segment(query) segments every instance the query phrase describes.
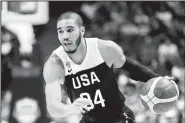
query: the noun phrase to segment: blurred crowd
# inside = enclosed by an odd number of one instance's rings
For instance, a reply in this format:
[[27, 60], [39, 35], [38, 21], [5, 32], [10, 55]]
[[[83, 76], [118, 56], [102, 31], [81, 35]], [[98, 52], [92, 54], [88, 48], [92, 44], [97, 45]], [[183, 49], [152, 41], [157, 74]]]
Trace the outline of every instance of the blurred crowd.
[[[138, 83], [128, 78], [126, 71], [117, 71], [117, 78], [120, 89], [127, 99], [126, 103], [135, 113], [137, 123], [183, 123], [185, 118], [184, 113], [184, 98], [185, 94], [184, 90], [185, 64], [184, 65], [185, 57], [185, 7], [185, 2], [181, 1], [171, 2], [164, 1], [156, 2], [131, 2], [105, 1], [107, 2], [88, 1], [81, 4], [77, 11], [83, 15], [86, 29], [86, 37], [96, 37], [115, 41], [117, 43], [122, 47], [124, 54], [136, 60], [146, 66], [147, 66], [157, 73], [162, 76], [175, 76], [175, 81], [178, 85], [180, 92], [179, 100], [175, 106], [168, 112], [162, 115], [156, 115], [145, 109], [140, 100], [139, 94], [143, 83]], [[15, 26], [3, 26], [1, 29], [2, 36], [1, 37], [2, 44], [1, 49], [1, 72], [2, 76], [1, 80], [7, 83], [2, 83], [1, 89], [5, 91], [12, 80], [11, 72], [13, 64], [25, 67], [30, 67], [30, 60], [33, 50], [32, 46], [36, 41], [33, 27], [29, 25], [25, 26], [28, 28], [20, 28], [19, 25]], [[69, 121], [74, 123], [74, 118], [68, 118]], [[15, 33], [19, 31], [21, 32], [20, 36]], [[9, 27], [14, 27], [13, 30]], [[24, 33], [26, 29], [28, 31]]]
[[184, 91], [185, 63], [184, 65], [185, 57], [185, 13], [185, 2], [151, 2], [116, 2], [90, 2], [84, 3], [81, 7], [81, 11], [90, 21], [90, 23], [87, 22], [86, 29], [86, 37], [96, 37], [104, 39], [112, 40], [119, 44], [123, 48], [124, 54], [139, 61], [142, 64], [147, 66], [157, 73], [162, 76], [166, 76], [166, 75], [175, 77], [175, 82], [177, 83], [180, 90], [180, 96], [176, 106], [170, 111], [163, 115], [154, 115], [149, 111], [145, 111], [145, 109], [139, 100], [139, 92], [142, 84], [134, 84], [137, 83], [127, 77], [127, 73], [123, 71], [118, 71], [118, 83], [121, 84], [120, 90], [123, 92], [127, 99], [126, 104], [135, 112], [136, 118], [137, 123], [180, 123], [184, 122]]

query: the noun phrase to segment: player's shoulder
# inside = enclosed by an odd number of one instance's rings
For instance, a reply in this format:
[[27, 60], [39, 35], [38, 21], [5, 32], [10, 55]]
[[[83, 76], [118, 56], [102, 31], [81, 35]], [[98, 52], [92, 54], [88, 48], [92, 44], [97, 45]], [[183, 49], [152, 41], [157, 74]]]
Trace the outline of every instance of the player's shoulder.
[[63, 65], [62, 61], [59, 57], [58, 55], [61, 53], [62, 53], [62, 51], [63, 47], [61, 46], [60, 46], [54, 50], [53, 51], [50, 56], [47, 60], [45, 64], [48, 65], [46, 64], [51, 65], [59, 65], [63, 67]]
[[110, 51], [117, 51], [121, 48], [118, 44], [111, 40], [105, 40], [97, 38], [98, 47], [100, 50], [104, 50], [109, 52]]
[[63, 65], [62, 62], [62, 60], [54, 53], [52, 53], [48, 59], [45, 64], [58, 65]]
[[122, 49], [118, 44], [113, 41], [109, 40], [97, 39], [98, 45], [99, 50], [102, 55], [108, 55], [108, 57], [114, 57], [119, 54], [121, 53], [122, 54], [123, 53]]
[[49, 83], [47, 82], [52, 82], [64, 76], [64, 67], [62, 61], [56, 54], [52, 53], [46, 62], [45, 62], [43, 70], [43, 76], [46, 82]]
[[114, 61], [115, 60], [121, 58], [123, 56], [123, 52], [121, 47], [113, 41], [109, 40], [107, 40], [97, 39], [98, 47], [99, 50], [101, 55], [106, 63], [109, 65], [107, 66], [112, 66], [112, 65]]

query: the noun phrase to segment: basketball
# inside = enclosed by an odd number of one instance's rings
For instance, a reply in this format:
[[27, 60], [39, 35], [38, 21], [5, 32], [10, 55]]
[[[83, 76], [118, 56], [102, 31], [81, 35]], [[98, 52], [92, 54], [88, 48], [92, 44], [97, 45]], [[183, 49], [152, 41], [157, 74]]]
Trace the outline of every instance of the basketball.
[[141, 89], [140, 96], [142, 104], [144, 105], [146, 109], [150, 109], [150, 111], [156, 114], [161, 114], [166, 112], [170, 110], [175, 104], [179, 96], [179, 91], [177, 86], [175, 82], [173, 81], [171, 81], [162, 77], [157, 77], [149, 80], [145, 83]]

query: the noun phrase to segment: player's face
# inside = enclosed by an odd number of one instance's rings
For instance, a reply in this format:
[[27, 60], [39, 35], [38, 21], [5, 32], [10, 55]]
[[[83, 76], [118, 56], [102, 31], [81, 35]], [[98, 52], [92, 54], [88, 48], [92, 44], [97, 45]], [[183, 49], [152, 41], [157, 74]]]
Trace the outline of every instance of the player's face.
[[83, 34], [82, 28], [79, 27], [75, 21], [76, 20], [70, 19], [66, 19], [62, 20], [57, 23], [57, 27], [58, 37], [64, 49], [67, 53], [74, 53], [77, 49], [81, 41]]

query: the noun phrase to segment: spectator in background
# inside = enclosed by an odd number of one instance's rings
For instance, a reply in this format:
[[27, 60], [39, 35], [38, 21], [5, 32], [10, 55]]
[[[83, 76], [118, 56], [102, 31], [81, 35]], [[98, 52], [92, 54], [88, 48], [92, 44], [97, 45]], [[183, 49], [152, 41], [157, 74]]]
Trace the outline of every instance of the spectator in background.
[[36, 43], [36, 39], [33, 25], [39, 25], [46, 24], [48, 21], [49, 20], [48, 16], [48, 2], [27, 2], [13, 1], [9, 1], [7, 2], [2, 2], [2, 25], [13, 32], [17, 37], [20, 43], [19, 52], [21, 56], [21, 67], [27, 68], [28, 67], [29, 68], [33, 66], [32, 58], [34, 53], [33, 50], [34, 46]]
[[146, 36], [144, 40], [144, 41], [139, 49], [141, 62], [154, 70], [158, 69], [157, 68], [158, 63], [157, 62], [156, 57], [157, 59], [157, 52], [156, 54], [157, 50], [156, 52], [157, 47], [156, 46], [152, 40], [153, 39], [149, 36]]
[[124, 86], [123, 93], [127, 99], [125, 103], [127, 105], [132, 109], [130, 110], [133, 110], [135, 114], [137, 114], [143, 112], [145, 109], [141, 103], [142, 102], [138, 100], [140, 99], [138, 92], [139, 94], [139, 88], [136, 88], [138, 87], [134, 84], [130, 82], [128, 83]]
[[88, 18], [89, 19], [93, 21], [95, 19], [97, 10], [98, 9], [100, 4], [99, 4], [96, 2], [86, 2], [88, 3], [83, 3], [81, 7], [81, 10]]
[[[20, 53], [21, 54], [25, 56], [30, 55], [28, 56], [32, 55], [33, 47], [32, 45], [37, 42], [36, 41], [33, 26], [30, 22], [25, 21], [17, 21], [9, 22], [3, 21], [2, 24], [7, 28], [13, 32], [17, 37], [20, 43], [19, 51]], [[33, 13], [36, 9], [36, 3], [34, 2], [17, 2], [13, 1], [15, 2], [9, 2], [7, 3], [8, 9], [7, 11], [3, 9], [3, 14], [6, 15], [12, 14], [12, 16], [19, 15], [19, 14], [23, 14], [24, 10], [26, 12], [33, 11]], [[8, 21], [12, 19], [10, 17]], [[27, 13], [30, 14], [32, 13]], [[17, 19], [18, 20], [18, 16]]]
[[176, 60], [179, 59], [179, 53], [177, 45], [173, 43], [168, 39], [165, 39], [163, 43], [159, 45], [158, 50], [158, 56], [159, 62], [160, 64], [165, 66], [168, 71], [172, 71], [171, 70]]
[[172, 108], [174, 109], [170, 110], [162, 115], [160, 115], [158, 121], [159, 119], [158, 123], [179, 123], [179, 112], [176, 108]]
[[185, 73], [185, 68], [182, 61], [177, 62], [174, 66], [173, 66], [171, 71], [171, 75], [174, 76], [179, 87], [180, 91], [181, 94], [182, 92], [183, 96], [185, 94], [184, 91], [184, 87], [185, 81], [184, 83]]
[[1, 95], [2, 99], [1, 102], [2, 106], [1, 113], [1, 121], [3, 122], [7, 122], [9, 118], [10, 114], [10, 105], [12, 98], [12, 92], [10, 90], [10, 85], [11, 85], [13, 80], [12, 73], [12, 67], [14, 59], [12, 58], [16, 57], [15, 49], [18, 48], [19, 43], [15, 42], [15, 38], [16, 38], [14, 34], [10, 31], [3, 27], [1, 29], [1, 45], [1, 65]]
[[1, 39], [2, 43], [1, 48], [1, 59], [2, 57], [1, 66], [2, 66], [1, 69], [1, 85], [2, 95], [3, 93], [3, 92], [9, 89], [9, 86], [12, 82], [12, 71], [13, 63], [16, 62], [17, 62], [15, 58], [14, 60], [14, 57], [18, 57], [18, 54], [16, 54], [16, 49], [18, 49], [19, 45], [18, 41], [16, 40], [16, 36], [12, 32], [7, 29], [3, 27], [2, 28], [1, 34], [2, 33]]
[[[179, 51], [181, 56], [181, 60], [184, 61], [185, 61], [185, 49], [184, 51], [185, 47], [185, 39], [181, 38], [180, 41]], [[184, 35], [185, 33], [185, 27], [184, 29]], [[183, 66], [184, 66], [184, 65], [183, 64]]]
[[124, 88], [127, 83], [128, 85], [129, 79], [125, 74], [124, 72], [119, 72], [118, 75], [117, 80], [119, 87], [119, 91], [120, 89], [121, 93], [124, 93]]
[[[179, 111], [179, 116], [178, 116], [179, 117], [179, 122], [178, 123], [183, 123], [185, 117], [184, 117], [184, 114], [185, 114], [184, 108], [185, 108], [185, 103], [184, 103], [184, 100], [185, 98], [184, 97], [185, 97], [184, 92], [183, 93], [181, 91], [180, 96], [176, 106], [178, 111]], [[184, 86], [183, 86], [184, 87]], [[184, 89], [183, 89], [184, 90]], [[182, 90], [181, 90], [182, 91]]]

